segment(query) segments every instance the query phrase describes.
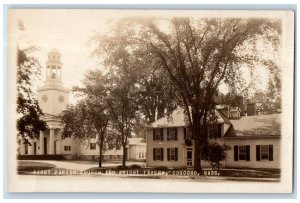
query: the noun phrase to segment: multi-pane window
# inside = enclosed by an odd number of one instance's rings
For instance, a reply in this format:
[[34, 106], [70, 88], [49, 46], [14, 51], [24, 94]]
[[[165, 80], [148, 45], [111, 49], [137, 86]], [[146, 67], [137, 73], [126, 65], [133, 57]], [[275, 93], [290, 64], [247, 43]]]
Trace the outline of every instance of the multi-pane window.
[[269, 145], [261, 145], [261, 160], [269, 160]]
[[178, 148], [167, 148], [167, 155], [168, 161], [177, 161], [178, 159]]
[[71, 146], [64, 146], [64, 151], [71, 151]]
[[257, 161], [266, 160], [273, 161], [273, 145], [256, 145], [256, 159]]
[[177, 128], [168, 128], [167, 131], [167, 140], [177, 140]]
[[96, 148], [96, 143], [90, 143], [90, 150], [95, 150]]
[[192, 166], [193, 164], [193, 158], [192, 160], [193, 156], [193, 149], [191, 148], [187, 148], [187, 166]]
[[239, 146], [239, 160], [246, 160], [246, 146]]
[[184, 139], [187, 140], [191, 140], [192, 138], [192, 129], [190, 128], [186, 128], [188, 127], [184, 128]]
[[153, 160], [155, 161], [159, 161], [157, 160], [162, 161], [163, 161], [163, 148], [153, 148]]
[[163, 140], [163, 128], [156, 128], [158, 129], [153, 129], [153, 140]]
[[242, 161], [242, 160], [246, 161], [250, 161], [250, 145], [248, 145], [236, 146], [238, 145], [234, 146], [234, 160], [237, 161]]

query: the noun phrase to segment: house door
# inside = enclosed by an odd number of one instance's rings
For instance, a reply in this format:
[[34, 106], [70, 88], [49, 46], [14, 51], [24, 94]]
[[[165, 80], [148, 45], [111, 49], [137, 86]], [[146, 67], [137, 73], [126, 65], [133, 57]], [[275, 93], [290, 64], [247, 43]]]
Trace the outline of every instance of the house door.
[[38, 154], [37, 153], [37, 144], [38, 143], [34, 142], [34, 155]]
[[44, 154], [47, 154], [47, 138], [44, 138]]
[[192, 167], [193, 165], [193, 149], [191, 148], [187, 148], [187, 152], [186, 156], [187, 158], [186, 157], [187, 165], [188, 167]]

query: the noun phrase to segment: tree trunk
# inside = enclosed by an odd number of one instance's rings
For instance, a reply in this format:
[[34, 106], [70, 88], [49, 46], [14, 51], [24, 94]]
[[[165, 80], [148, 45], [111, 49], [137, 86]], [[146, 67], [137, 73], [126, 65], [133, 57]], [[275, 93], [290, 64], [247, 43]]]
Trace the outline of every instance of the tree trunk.
[[103, 143], [103, 137], [100, 141], [99, 146], [99, 167], [102, 167], [102, 157], [103, 149], [103, 145], [104, 141]]
[[99, 156], [99, 167], [102, 167], [102, 148], [100, 148], [99, 151], [100, 151]]
[[198, 172], [199, 174], [202, 170], [201, 163], [201, 146], [199, 138], [195, 138], [194, 156], [194, 170]]
[[127, 153], [126, 144], [123, 143], [123, 153], [122, 166], [125, 167], [126, 165]]
[[202, 170], [201, 165], [201, 144], [202, 146], [201, 140], [202, 142], [201, 135], [201, 131], [200, 120], [199, 116], [193, 115], [193, 116], [192, 135], [195, 141], [194, 152], [194, 170], [198, 172], [199, 174]]

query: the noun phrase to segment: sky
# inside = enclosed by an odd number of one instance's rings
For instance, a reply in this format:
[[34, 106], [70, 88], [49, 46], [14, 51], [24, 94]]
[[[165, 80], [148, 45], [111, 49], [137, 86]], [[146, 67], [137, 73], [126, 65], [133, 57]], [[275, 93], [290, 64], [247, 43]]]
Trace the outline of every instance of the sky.
[[[155, 13], [143, 12], [145, 11], [137, 12], [133, 10], [129, 11], [124, 11], [118, 10], [113, 12], [108, 10], [83, 10], [43, 9], [27, 10], [17, 9], [9, 12], [9, 33], [8, 39], [13, 38], [17, 38], [20, 43], [28, 42], [40, 48], [35, 54], [38, 59], [41, 63], [43, 67], [42, 74], [40, 80], [36, 81], [37, 86], [41, 86], [45, 78], [45, 64], [47, 57], [47, 53], [54, 48], [59, 49], [61, 56], [61, 60], [63, 64], [62, 69], [62, 79], [64, 86], [70, 89], [74, 86], [79, 86], [84, 77], [84, 73], [90, 69], [103, 68], [96, 58], [91, 57], [92, 47], [88, 40], [97, 33], [108, 33], [111, 23], [123, 17], [144, 15], [145, 16], [161, 16], [165, 18], [169, 18], [176, 14], [176, 16], [185, 15], [188, 13], [177, 13], [156, 11]], [[267, 71], [261, 71], [257, 76], [257, 84], [261, 89], [265, 89], [266, 83]], [[20, 33], [18, 30], [18, 20], [22, 20], [26, 31]], [[71, 95], [70, 102], [74, 103], [76, 99]], [[249, 73], [244, 71], [245, 78], [249, 78]], [[220, 91], [226, 92], [226, 87], [222, 86]], [[190, 11], [188, 15], [194, 15]]]

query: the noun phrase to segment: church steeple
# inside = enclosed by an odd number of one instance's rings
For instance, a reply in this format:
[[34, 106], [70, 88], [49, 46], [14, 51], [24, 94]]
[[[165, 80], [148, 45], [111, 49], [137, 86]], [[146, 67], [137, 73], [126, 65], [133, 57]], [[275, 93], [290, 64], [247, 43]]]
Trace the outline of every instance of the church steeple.
[[62, 111], [66, 109], [66, 107], [69, 102], [69, 90], [63, 86], [62, 77], [61, 70], [62, 72], [62, 67], [61, 56], [60, 52], [56, 49], [52, 49], [48, 54], [48, 58], [45, 64], [46, 66], [46, 79], [43, 84], [38, 90], [38, 99], [40, 106], [44, 113], [58, 116]]
[[48, 54], [48, 58], [46, 62], [46, 79], [49, 80], [57, 79], [55, 80], [61, 80], [61, 74], [62, 64], [60, 58], [61, 60], [61, 55], [58, 49], [52, 49]]

